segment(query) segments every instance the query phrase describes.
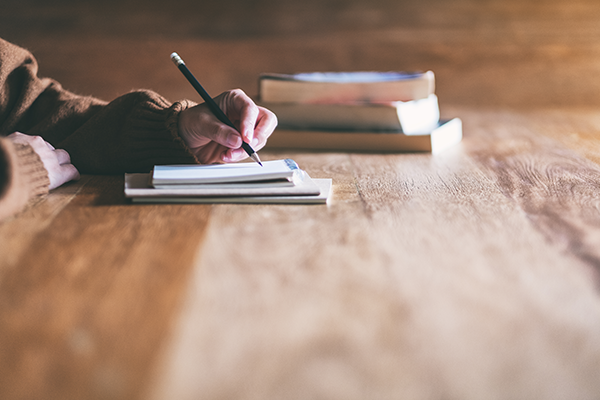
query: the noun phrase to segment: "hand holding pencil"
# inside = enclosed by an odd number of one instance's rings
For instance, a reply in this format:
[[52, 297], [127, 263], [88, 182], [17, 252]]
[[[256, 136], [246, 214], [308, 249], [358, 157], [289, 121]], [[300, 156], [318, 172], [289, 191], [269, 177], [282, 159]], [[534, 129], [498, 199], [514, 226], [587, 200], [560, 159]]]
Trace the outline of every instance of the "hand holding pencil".
[[[240, 88], [222, 93], [212, 100], [205, 91], [203, 97], [206, 102], [185, 110], [179, 116], [179, 134], [202, 164], [221, 162], [235, 162], [243, 159], [250, 155], [255, 161], [260, 162], [256, 151], [262, 148], [277, 125], [277, 118], [271, 111], [256, 105]], [[196, 82], [202, 91], [204, 89]], [[196, 88], [201, 95], [200, 90]]]

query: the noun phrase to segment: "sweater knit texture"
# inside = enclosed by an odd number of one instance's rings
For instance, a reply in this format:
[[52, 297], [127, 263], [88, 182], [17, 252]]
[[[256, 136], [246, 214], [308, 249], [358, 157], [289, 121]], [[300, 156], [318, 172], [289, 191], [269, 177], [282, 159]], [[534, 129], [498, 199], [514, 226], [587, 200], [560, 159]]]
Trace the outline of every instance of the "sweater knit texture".
[[127, 172], [148, 172], [155, 164], [171, 164], [198, 163], [196, 158], [178, 135], [178, 119], [181, 112], [195, 104], [185, 100], [171, 104], [160, 95], [150, 90], [133, 91], [108, 102], [89, 96], [80, 96], [66, 90], [55, 80], [37, 77], [38, 67], [37, 61], [29, 51], [0, 39], [0, 221], [22, 209], [36, 197], [47, 192], [49, 182], [41, 161], [30, 146], [12, 144], [4, 137], [14, 132], [40, 136], [56, 148], [65, 149], [71, 157], [71, 162], [82, 174], [121, 174]]

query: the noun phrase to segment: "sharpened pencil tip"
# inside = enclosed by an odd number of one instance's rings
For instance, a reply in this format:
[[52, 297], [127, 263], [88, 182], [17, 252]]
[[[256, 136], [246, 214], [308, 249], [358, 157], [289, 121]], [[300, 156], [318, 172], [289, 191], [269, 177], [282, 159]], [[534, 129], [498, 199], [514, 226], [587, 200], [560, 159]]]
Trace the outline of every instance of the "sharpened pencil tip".
[[249, 156], [262, 167], [263, 165], [261, 161], [256, 152], [253, 153]]

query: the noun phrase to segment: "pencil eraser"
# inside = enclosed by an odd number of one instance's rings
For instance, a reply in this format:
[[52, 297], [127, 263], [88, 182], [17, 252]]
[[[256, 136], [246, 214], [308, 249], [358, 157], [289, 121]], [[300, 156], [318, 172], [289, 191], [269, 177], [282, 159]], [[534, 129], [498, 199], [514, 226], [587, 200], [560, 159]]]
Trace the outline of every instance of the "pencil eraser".
[[175, 52], [173, 52], [170, 57], [171, 57], [172, 61], [177, 65], [179, 65], [184, 64], [184, 63], [180, 56]]

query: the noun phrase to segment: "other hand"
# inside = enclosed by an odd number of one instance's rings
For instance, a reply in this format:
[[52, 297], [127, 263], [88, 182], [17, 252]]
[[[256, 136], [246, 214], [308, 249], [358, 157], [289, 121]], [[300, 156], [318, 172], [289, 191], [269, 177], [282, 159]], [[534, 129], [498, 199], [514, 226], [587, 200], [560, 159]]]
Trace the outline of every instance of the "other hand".
[[49, 143], [39, 136], [32, 136], [16, 132], [8, 136], [13, 142], [30, 145], [40, 158], [44, 166], [47, 171], [50, 182], [49, 189], [54, 189], [69, 181], [79, 179], [80, 175], [76, 168], [71, 163], [69, 154], [64, 150], [60, 149], [56, 149]]
[[217, 119], [212, 113], [207, 105], [203, 103], [183, 111], [179, 118], [179, 134], [201, 163], [206, 164], [221, 162], [236, 162], [248, 157], [247, 153], [241, 148], [242, 138], [256, 151], [262, 148], [277, 125], [277, 119], [274, 113], [262, 107], [258, 106], [240, 89], [236, 89], [225, 92], [214, 98], [215, 101], [236, 127], [237, 131]]

